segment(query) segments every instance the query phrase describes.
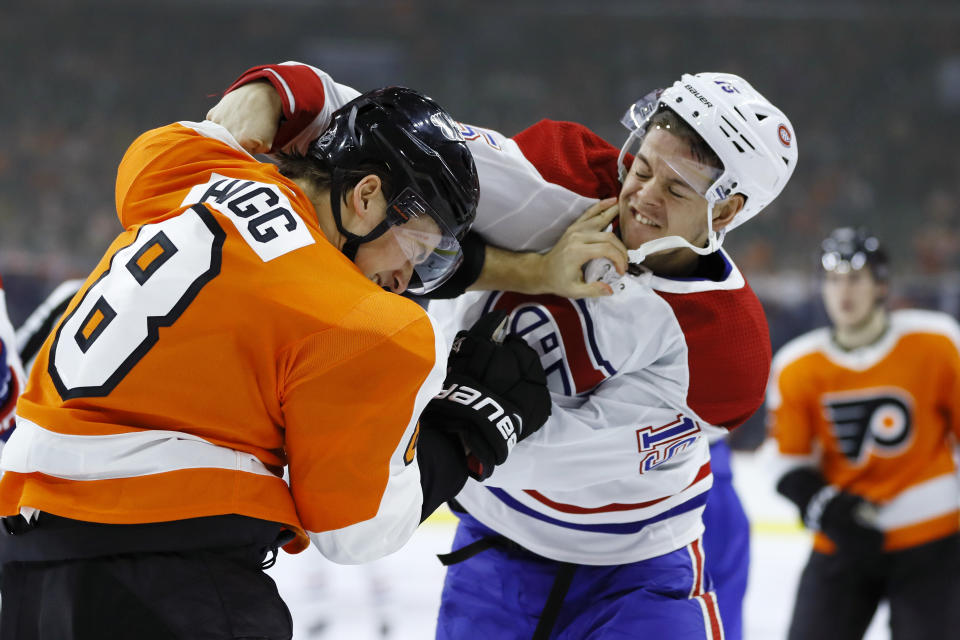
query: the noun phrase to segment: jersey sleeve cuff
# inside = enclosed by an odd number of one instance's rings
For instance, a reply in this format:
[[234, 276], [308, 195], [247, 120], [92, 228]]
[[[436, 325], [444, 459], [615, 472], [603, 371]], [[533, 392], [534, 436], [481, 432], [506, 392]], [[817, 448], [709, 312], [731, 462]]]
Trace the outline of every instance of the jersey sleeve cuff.
[[293, 64], [263, 65], [251, 68], [244, 73], [228, 87], [226, 93], [256, 80], [265, 80], [271, 83], [280, 96], [282, 104], [282, 117], [271, 153], [280, 150], [312, 122], [322, 110], [325, 103], [325, 93], [323, 82], [315, 70], [306, 65]]

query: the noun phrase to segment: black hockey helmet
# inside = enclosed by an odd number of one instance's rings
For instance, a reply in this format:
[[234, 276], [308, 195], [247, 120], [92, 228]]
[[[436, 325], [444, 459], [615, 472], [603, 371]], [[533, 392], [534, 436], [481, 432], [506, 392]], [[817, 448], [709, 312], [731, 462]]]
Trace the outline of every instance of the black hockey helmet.
[[[408, 290], [412, 293], [424, 293], [438, 286], [452, 274], [462, 259], [460, 242], [474, 221], [479, 197], [479, 182], [474, 160], [455, 122], [435, 101], [413, 90], [402, 87], [388, 87], [362, 94], [336, 111], [326, 132], [311, 144], [307, 154], [323, 158], [333, 169], [331, 203], [337, 229], [347, 238], [342, 251], [352, 260], [360, 244], [374, 240], [393, 226], [400, 226], [415, 218], [428, 216], [439, 226], [441, 238], [422, 262], [416, 263]], [[392, 191], [387, 207], [387, 217], [379, 226], [365, 236], [358, 236], [345, 230], [341, 223], [340, 198], [343, 170], [372, 165], [381, 165], [389, 172]]]
[[841, 227], [836, 229], [825, 238], [821, 245], [821, 265], [825, 271], [844, 273], [869, 267], [876, 281], [885, 282], [889, 279], [889, 269], [888, 258], [877, 237], [864, 228]]

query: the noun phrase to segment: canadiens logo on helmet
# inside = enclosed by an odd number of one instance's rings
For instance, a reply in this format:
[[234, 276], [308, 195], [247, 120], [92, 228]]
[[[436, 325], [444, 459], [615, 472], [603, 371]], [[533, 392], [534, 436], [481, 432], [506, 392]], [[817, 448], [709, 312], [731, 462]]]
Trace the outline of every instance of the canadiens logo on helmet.
[[781, 143], [786, 147], [790, 147], [792, 143], [792, 135], [789, 129], [785, 125], [781, 123], [778, 127], [778, 136]]

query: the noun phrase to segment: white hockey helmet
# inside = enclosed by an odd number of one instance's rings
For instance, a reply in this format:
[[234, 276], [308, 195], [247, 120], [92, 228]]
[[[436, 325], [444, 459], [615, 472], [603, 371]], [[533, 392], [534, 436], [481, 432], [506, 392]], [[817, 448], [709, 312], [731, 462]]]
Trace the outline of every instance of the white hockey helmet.
[[[707, 247], [695, 247], [678, 236], [657, 239], [644, 244], [637, 256], [631, 251], [631, 259], [641, 260], [650, 253], [680, 246], [688, 247], [701, 254], [713, 253], [722, 245], [725, 232], [742, 224], [754, 216], [776, 198], [788, 181], [797, 164], [797, 145], [793, 127], [783, 112], [772, 104], [741, 77], [725, 73], [702, 73], [694, 75], [685, 74], [669, 88], [655, 91], [630, 106], [621, 122], [631, 131], [619, 155], [620, 179], [624, 179], [629, 168], [624, 164], [624, 158], [634, 144], [639, 148], [653, 114], [665, 107], [676, 113], [702, 138], [721, 160], [723, 167], [702, 192], [708, 203], [707, 220], [710, 231]], [[746, 197], [746, 203], [724, 230], [717, 232], [712, 229], [712, 212], [714, 204], [737, 192]]]

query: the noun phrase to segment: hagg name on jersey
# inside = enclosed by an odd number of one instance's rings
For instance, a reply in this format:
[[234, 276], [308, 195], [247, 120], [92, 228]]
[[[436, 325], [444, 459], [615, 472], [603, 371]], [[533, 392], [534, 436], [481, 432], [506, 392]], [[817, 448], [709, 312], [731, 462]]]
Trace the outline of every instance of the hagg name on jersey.
[[204, 203], [214, 208], [232, 221], [244, 239], [264, 262], [271, 260], [294, 250], [316, 242], [301, 218], [294, 212], [289, 200], [276, 185], [232, 178], [213, 173], [207, 183], [193, 187], [183, 202], [182, 206]]

